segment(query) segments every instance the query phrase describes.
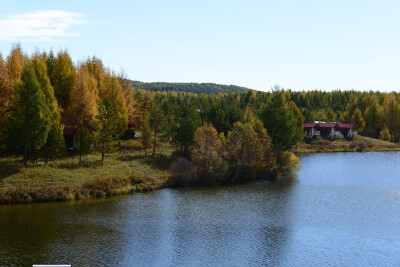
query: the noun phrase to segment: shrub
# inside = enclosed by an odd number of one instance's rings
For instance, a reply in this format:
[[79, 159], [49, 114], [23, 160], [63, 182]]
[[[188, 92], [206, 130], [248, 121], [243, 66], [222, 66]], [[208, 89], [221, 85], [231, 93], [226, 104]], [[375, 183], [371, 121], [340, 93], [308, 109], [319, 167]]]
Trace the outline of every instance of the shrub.
[[385, 127], [381, 130], [380, 135], [380, 139], [384, 141], [391, 141], [392, 137], [388, 128], [386, 127]]
[[278, 176], [284, 176], [291, 175], [295, 174], [299, 166], [300, 160], [294, 153], [286, 151], [285, 151], [279, 154], [278, 157], [278, 167], [277, 172], [278, 170]]

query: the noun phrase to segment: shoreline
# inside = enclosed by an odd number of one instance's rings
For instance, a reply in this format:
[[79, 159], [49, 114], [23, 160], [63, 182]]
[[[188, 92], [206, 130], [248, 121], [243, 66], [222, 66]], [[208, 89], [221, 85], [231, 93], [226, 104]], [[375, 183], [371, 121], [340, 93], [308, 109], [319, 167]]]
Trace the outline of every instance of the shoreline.
[[329, 150], [312, 149], [304, 150], [293, 150], [292, 152], [297, 155], [306, 154], [328, 153], [341, 153], [345, 152], [345, 153], [364, 152], [389, 152], [400, 151], [400, 148], [393, 148], [391, 149], [381, 148], [379, 149], [374, 149], [356, 150], [358, 149], [351, 150], [347, 149]]
[[[43, 202], [54, 202], [88, 200], [153, 191], [165, 188], [175, 188], [172, 183], [172, 174], [169, 168], [171, 163], [175, 159], [167, 148], [166, 153], [151, 157], [144, 157], [135, 152], [122, 152], [109, 155], [107, 161], [100, 164], [95, 155], [86, 158], [87, 162], [81, 165], [70, 162], [76, 160], [76, 157], [66, 158], [48, 164], [50, 165], [22, 167], [18, 160], [8, 159], [0, 159], [5, 167], [3, 171], [5, 177], [0, 177], [0, 201], [0, 205], [6, 205]], [[400, 151], [400, 145], [365, 137], [361, 137], [353, 141], [334, 140], [336, 141], [318, 140], [311, 144], [300, 142], [290, 151], [298, 155], [319, 153], [362, 152], [383, 152]]]
[[126, 195], [144, 192], [148, 192], [170, 187], [167, 182], [160, 182], [150, 177], [141, 177], [134, 175], [128, 175], [126, 176], [114, 176], [102, 178], [90, 181], [81, 186], [67, 185], [54, 186], [36, 187], [12, 187], [5, 189], [0, 189], [0, 205], [28, 204], [31, 203], [56, 202], [76, 201], [106, 198], [121, 195]]

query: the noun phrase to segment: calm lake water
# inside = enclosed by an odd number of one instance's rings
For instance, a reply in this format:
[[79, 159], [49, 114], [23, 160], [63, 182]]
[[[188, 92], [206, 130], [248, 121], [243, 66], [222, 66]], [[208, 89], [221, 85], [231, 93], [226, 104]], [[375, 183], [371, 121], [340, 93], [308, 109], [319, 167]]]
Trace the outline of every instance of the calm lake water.
[[284, 181], [202, 189], [167, 189], [147, 194], [140, 194], [105, 200], [8, 206], [0, 206], [0, 265], [69, 264], [76, 266], [161, 266], [170, 265], [213, 266], [217, 265], [238, 266], [250, 265], [289, 266], [400, 266], [400, 152], [372, 153], [345, 153], [305, 155], [301, 157], [301, 165], [297, 178]]

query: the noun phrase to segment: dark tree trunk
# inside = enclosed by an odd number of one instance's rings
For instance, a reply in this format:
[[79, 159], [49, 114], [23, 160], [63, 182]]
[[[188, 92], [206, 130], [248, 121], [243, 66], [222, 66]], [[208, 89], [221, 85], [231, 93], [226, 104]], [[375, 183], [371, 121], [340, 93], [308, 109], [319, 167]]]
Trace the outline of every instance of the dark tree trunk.
[[39, 149], [35, 148], [35, 162], [36, 166], [38, 163], [38, 150]]
[[104, 161], [104, 149], [105, 145], [103, 141], [102, 146], [102, 161]]
[[154, 156], [155, 155], [156, 145], [156, 139], [154, 136], [153, 143], [153, 150], [152, 155]]
[[24, 146], [24, 166], [27, 166], [28, 156], [28, 152], [26, 146]]

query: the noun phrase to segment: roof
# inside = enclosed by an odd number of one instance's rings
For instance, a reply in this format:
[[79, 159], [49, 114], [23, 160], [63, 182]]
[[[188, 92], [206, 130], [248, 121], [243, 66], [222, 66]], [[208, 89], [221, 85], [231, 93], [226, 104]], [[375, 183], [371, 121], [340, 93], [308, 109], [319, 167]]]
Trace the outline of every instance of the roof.
[[355, 125], [356, 124], [348, 123], [338, 123], [338, 127], [341, 128], [352, 129]]
[[316, 123], [303, 123], [303, 128], [312, 128], [316, 126], [318, 124]]
[[311, 128], [315, 127], [326, 128], [332, 128], [336, 126], [339, 128], [346, 129], [351, 129], [355, 127], [355, 124], [351, 123], [344, 123], [326, 122], [320, 122], [316, 123], [303, 123], [303, 128]]
[[323, 128], [331, 128], [335, 127], [337, 123], [318, 123], [318, 127]]

